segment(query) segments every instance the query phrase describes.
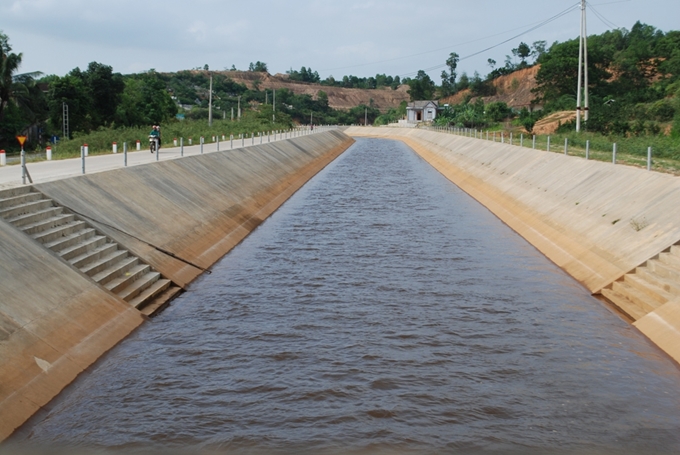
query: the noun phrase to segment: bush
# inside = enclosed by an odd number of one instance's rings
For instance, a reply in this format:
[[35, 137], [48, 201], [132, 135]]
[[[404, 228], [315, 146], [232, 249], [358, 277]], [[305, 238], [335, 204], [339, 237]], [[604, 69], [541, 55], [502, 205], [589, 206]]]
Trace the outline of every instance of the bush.
[[658, 121], [664, 122], [671, 121], [675, 114], [675, 110], [671, 102], [667, 100], [660, 100], [650, 106], [648, 110], [648, 116]]

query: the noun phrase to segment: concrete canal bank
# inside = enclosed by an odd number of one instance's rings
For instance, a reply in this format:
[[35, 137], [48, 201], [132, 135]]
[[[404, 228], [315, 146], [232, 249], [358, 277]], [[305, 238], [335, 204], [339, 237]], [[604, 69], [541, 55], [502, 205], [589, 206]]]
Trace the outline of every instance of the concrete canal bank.
[[[0, 218], [0, 430], [0, 440], [4, 439], [55, 396], [79, 374], [144, 321], [144, 315], [113, 291], [112, 281], [105, 286], [92, 278], [106, 273], [90, 267], [91, 273], [78, 266], [78, 260], [86, 255], [85, 249], [100, 249], [105, 244], [136, 258], [143, 264], [177, 287], [184, 287], [236, 245], [313, 176], [350, 146], [354, 140], [338, 131], [330, 131], [280, 142], [138, 166], [35, 185], [30, 192], [9, 190], [0, 196], [0, 214], [5, 213], [5, 219]], [[63, 227], [56, 219], [66, 213], [91, 227], [90, 239], [103, 238], [98, 244], [65, 247], [59, 252], [45, 247], [61, 240], [47, 237]], [[47, 231], [37, 232], [35, 225], [50, 223]], [[60, 215], [39, 214], [59, 208]], [[38, 212], [27, 209], [42, 203]]]
[[676, 360], [680, 362], [680, 250], [677, 245], [680, 240], [680, 220], [677, 209], [680, 199], [680, 178], [630, 167], [605, 163], [493, 142], [420, 129], [378, 128], [353, 127], [345, 131], [348, 135], [402, 140], [450, 180], [481, 203], [554, 262], [595, 294], [602, 294], [628, 316], [641, 331]]

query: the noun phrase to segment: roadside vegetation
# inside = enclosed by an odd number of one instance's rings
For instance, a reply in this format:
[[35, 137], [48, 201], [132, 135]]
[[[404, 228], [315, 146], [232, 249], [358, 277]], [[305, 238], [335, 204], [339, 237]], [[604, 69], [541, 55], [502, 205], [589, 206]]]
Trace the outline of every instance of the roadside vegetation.
[[[196, 140], [200, 137], [227, 136], [290, 129], [296, 125], [321, 124], [359, 124], [388, 125], [406, 117], [406, 102], [382, 112], [368, 103], [343, 111], [331, 108], [324, 87], [375, 89], [395, 89], [406, 83], [411, 100], [440, 99], [456, 96], [463, 101], [446, 106], [438, 114], [435, 126], [441, 126], [494, 131], [530, 138], [537, 123], [553, 114], [576, 111], [578, 39], [549, 45], [544, 41], [518, 44], [500, 65], [490, 58], [488, 75], [458, 73], [459, 55], [453, 52], [446, 59], [439, 84], [421, 69], [412, 79], [378, 74], [370, 77], [344, 76], [336, 80], [332, 75], [322, 80], [317, 72], [308, 67], [287, 71], [289, 80], [319, 86], [315, 96], [298, 95], [287, 89], [277, 89], [275, 113], [272, 91], [260, 89], [259, 77], [248, 87], [231, 79], [228, 71], [211, 72], [208, 66], [174, 73], [159, 73], [153, 70], [138, 74], [122, 75], [106, 64], [91, 62], [85, 70], [75, 68], [64, 76], [20, 73], [22, 54], [13, 51], [8, 37], [0, 32], [0, 146], [11, 154], [20, 150], [14, 136], [21, 133], [29, 135], [28, 150], [42, 151], [53, 136], [59, 136], [55, 157], [79, 154], [80, 145], [87, 143], [92, 153], [109, 152], [112, 142], [145, 143], [150, 124], [162, 124], [164, 144], [170, 143], [174, 137]], [[646, 158], [647, 148], [652, 146], [655, 163], [675, 173], [680, 166], [680, 31], [663, 32], [638, 21], [631, 30], [617, 29], [589, 37], [590, 119], [582, 124], [582, 133], [576, 134], [573, 115], [562, 122], [551, 137], [554, 150], [561, 150], [566, 137], [574, 154], [585, 153], [585, 143], [589, 140], [592, 158], [611, 159], [612, 144], [617, 143], [619, 159], [636, 164]], [[531, 104], [518, 109], [498, 100], [496, 79], [535, 66], [536, 83]], [[265, 76], [269, 70], [265, 62], [250, 63], [248, 71]], [[61, 137], [64, 105], [69, 107], [69, 137]], [[213, 126], [208, 125], [211, 74], [212, 78]], [[547, 135], [539, 135], [537, 148], [545, 149]]]

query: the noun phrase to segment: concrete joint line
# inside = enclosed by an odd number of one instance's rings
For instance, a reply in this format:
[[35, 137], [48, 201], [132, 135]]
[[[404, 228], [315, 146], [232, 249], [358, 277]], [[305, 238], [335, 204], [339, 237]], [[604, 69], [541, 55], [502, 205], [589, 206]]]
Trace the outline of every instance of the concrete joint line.
[[[162, 253], [200, 270], [206, 273], [210, 274], [213, 273], [209, 270], [191, 262], [165, 249], [129, 233], [117, 227], [100, 221], [69, 208], [68, 209], [73, 213], [90, 221], [115, 230], [122, 233], [147, 245]], [[183, 291], [184, 287], [182, 287]]]

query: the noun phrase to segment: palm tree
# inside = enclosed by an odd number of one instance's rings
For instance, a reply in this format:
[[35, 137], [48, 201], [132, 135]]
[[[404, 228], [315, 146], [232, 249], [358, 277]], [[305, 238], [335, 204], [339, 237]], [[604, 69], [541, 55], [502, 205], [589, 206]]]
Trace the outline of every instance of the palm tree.
[[39, 72], [20, 74], [15, 74], [21, 64], [22, 58], [22, 54], [11, 53], [11, 48], [9, 44], [7, 35], [0, 32], [0, 122], [3, 118], [5, 109], [10, 100], [21, 106], [26, 104], [25, 102], [29, 95], [29, 90], [35, 82], [34, 78], [43, 74]]

